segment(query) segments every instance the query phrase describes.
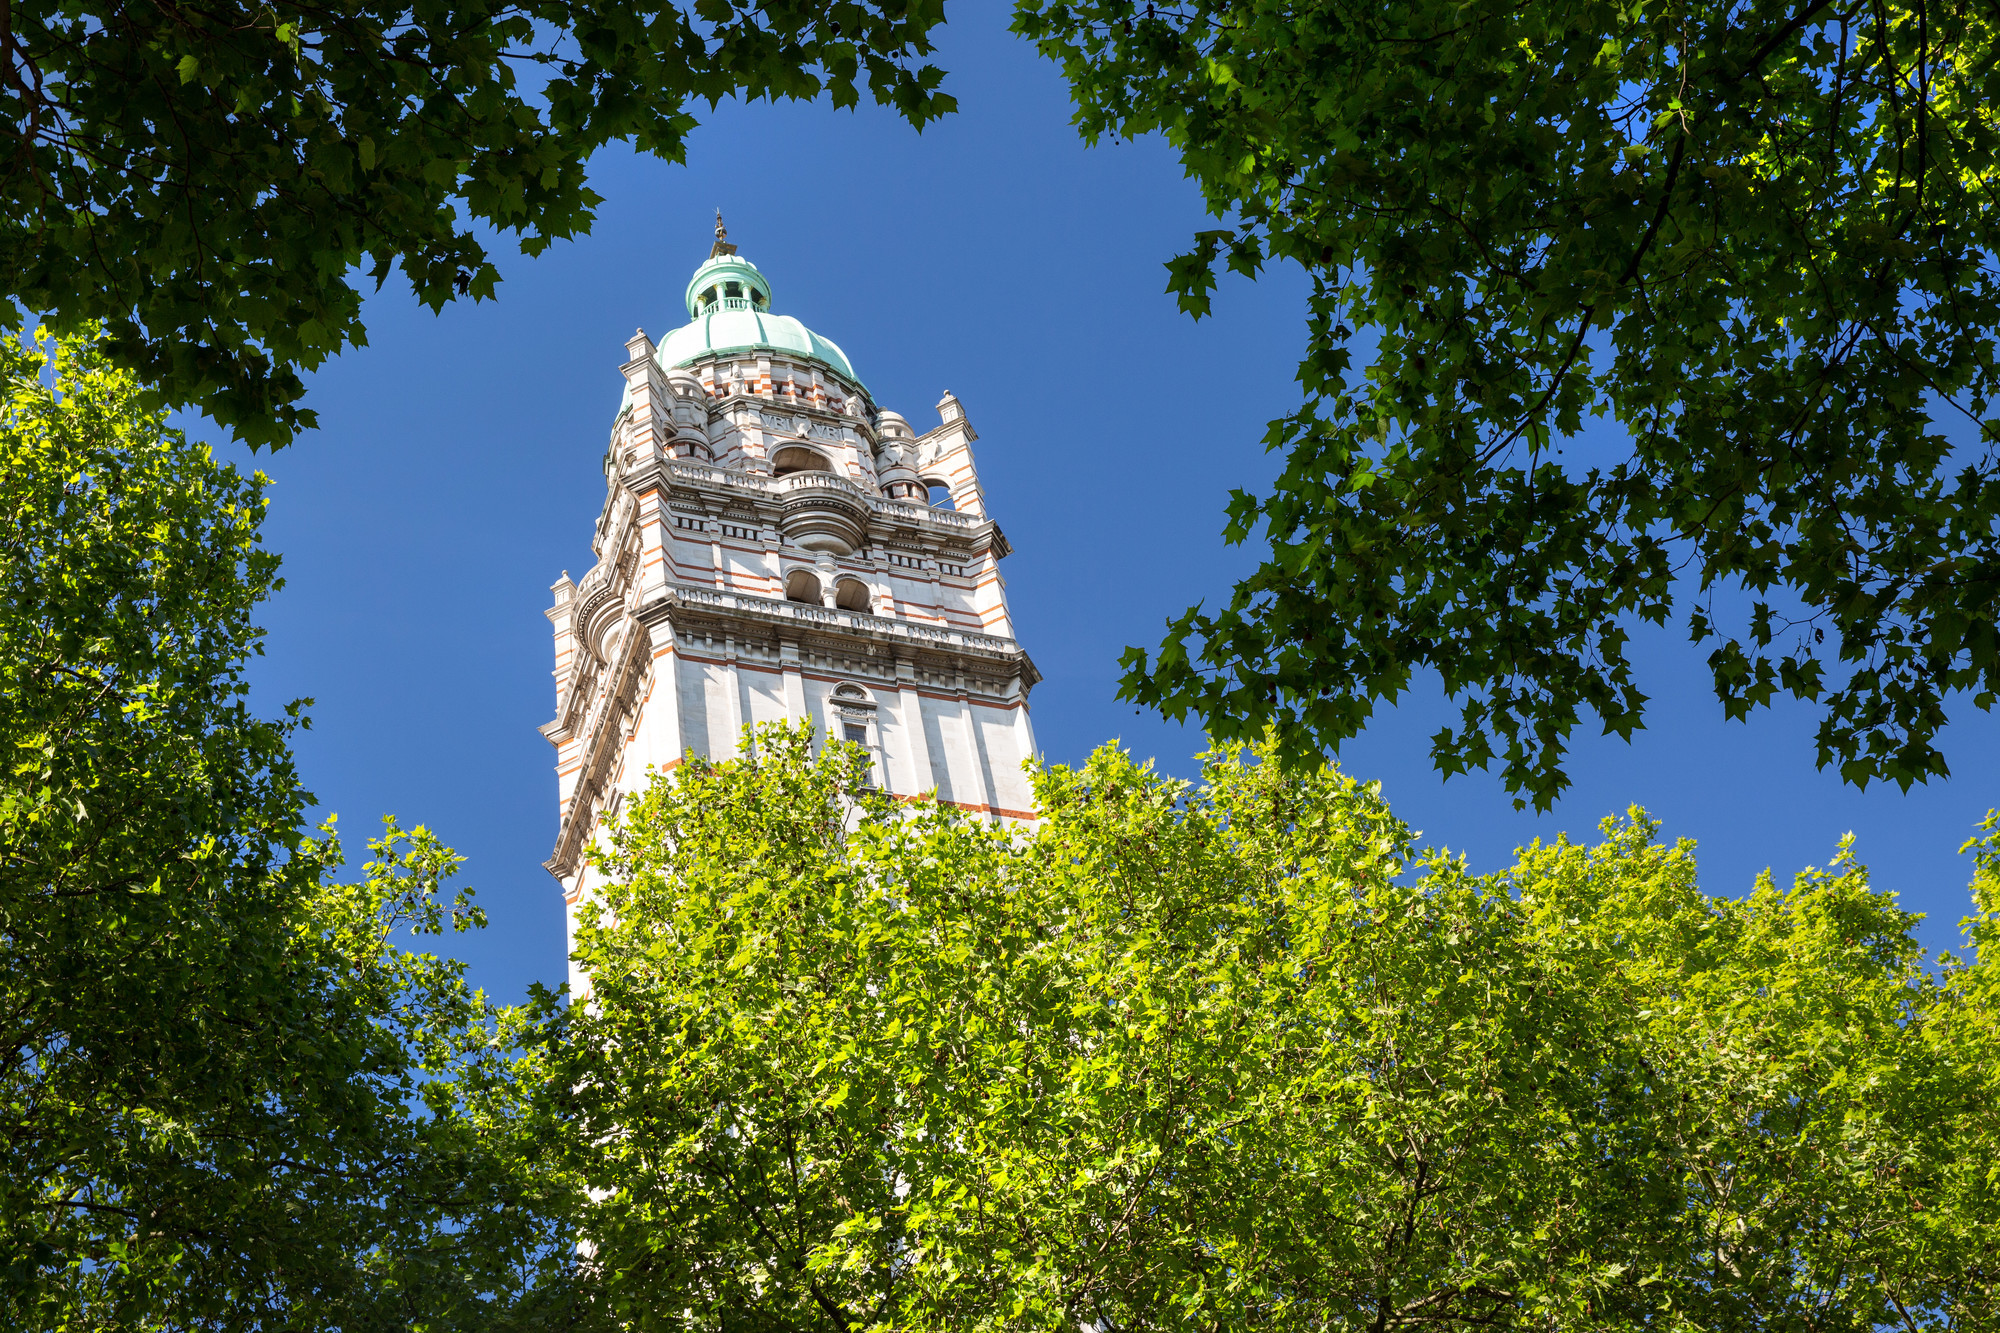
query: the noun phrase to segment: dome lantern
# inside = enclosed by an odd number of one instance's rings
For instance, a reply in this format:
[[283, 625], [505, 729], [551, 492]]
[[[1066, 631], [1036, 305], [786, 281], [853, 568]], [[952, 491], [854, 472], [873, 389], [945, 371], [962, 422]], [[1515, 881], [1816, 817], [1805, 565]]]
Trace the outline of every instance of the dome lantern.
[[686, 289], [685, 302], [691, 322], [667, 335], [658, 345], [656, 359], [663, 369], [685, 366], [708, 356], [762, 349], [786, 352], [822, 363], [865, 393], [864, 387], [839, 346], [807, 328], [796, 319], [771, 311], [771, 285], [754, 263], [742, 257], [728, 240], [718, 213], [715, 244], [709, 257], [697, 268]]
[[716, 239], [709, 258], [696, 271], [687, 289], [685, 302], [690, 318], [698, 318], [717, 311], [763, 311], [769, 309], [771, 296], [769, 283], [754, 264], [738, 256], [736, 246], [728, 242], [726, 228], [718, 209], [715, 232]]

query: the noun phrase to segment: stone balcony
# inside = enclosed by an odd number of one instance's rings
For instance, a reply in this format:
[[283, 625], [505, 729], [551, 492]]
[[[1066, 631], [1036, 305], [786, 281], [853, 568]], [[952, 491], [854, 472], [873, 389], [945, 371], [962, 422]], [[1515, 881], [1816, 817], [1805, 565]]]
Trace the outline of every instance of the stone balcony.
[[810, 498], [819, 503], [832, 504], [837, 496], [871, 518], [895, 525], [933, 528], [964, 542], [990, 528], [989, 521], [958, 512], [884, 497], [836, 474], [824, 472], [800, 472], [781, 477], [770, 477], [688, 460], [673, 460], [664, 467], [674, 482], [711, 487], [753, 495], [780, 506], [793, 497]]
[[803, 631], [832, 632], [921, 649], [939, 650], [992, 659], [1018, 660], [1025, 665], [1031, 682], [1040, 678], [1018, 643], [1012, 638], [886, 616], [835, 609], [676, 581], [667, 584], [667, 596], [654, 605], [718, 611]]

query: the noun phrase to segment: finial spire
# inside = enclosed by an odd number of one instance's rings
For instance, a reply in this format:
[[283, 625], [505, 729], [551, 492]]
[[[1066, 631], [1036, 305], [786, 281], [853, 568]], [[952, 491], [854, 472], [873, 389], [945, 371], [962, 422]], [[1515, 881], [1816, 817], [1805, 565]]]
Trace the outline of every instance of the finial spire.
[[727, 242], [727, 233], [720, 208], [716, 210], [715, 241], [710, 254], [710, 259], [736, 253], [737, 247]]

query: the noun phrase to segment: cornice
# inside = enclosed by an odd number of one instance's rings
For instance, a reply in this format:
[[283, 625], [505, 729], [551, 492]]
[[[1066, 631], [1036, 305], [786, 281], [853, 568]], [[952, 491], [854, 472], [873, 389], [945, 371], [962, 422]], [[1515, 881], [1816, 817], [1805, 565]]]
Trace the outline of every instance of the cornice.
[[806, 503], [813, 492], [837, 494], [841, 500], [866, 513], [870, 540], [887, 540], [895, 533], [921, 533], [940, 544], [952, 544], [974, 550], [1009, 550], [994, 521], [875, 495], [849, 479], [828, 473], [796, 473], [783, 477], [769, 477], [687, 460], [655, 459], [645, 461], [621, 479], [621, 484], [635, 495], [650, 489], [669, 493], [690, 491], [757, 505], [774, 515], [794, 504]]
[[1010, 638], [884, 616], [840, 610], [674, 581], [636, 612], [641, 621], [650, 625], [682, 608], [760, 624], [777, 633], [814, 633], [908, 650], [940, 653], [989, 662], [1020, 663], [1035, 681], [1041, 679], [1018, 642]]
[[627, 640], [619, 662], [612, 665], [603, 695], [583, 703], [588, 718], [578, 726], [565, 719], [566, 729], [585, 739], [567, 813], [559, 830], [554, 852], [543, 865], [558, 880], [566, 879], [577, 867], [584, 843], [595, 824], [607, 779], [624, 736], [625, 724], [637, 716], [639, 686], [651, 662], [637, 641]]
[[[843, 397], [859, 397], [874, 410], [873, 397], [866, 388], [826, 363], [793, 351], [776, 348], [757, 348], [706, 352], [667, 370], [685, 370], [699, 379], [698, 369], [705, 365], [723, 366], [737, 362], [753, 364], [766, 359], [774, 365], [783, 364], [789, 369], [815, 369], [827, 380], [843, 390]], [[771, 402], [773, 396], [726, 388], [719, 382], [714, 390], [705, 385], [707, 401], [718, 406], [733, 399], [745, 399], [758, 404]]]

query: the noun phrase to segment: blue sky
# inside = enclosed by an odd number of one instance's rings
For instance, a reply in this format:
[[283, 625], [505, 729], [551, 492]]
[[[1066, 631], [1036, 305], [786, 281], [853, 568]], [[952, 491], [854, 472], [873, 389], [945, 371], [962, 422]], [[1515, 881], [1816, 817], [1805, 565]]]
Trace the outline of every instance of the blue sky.
[[[500, 999], [563, 975], [561, 897], [541, 865], [555, 838], [553, 751], [535, 730], [554, 709], [547, 587], [565, 569], [580, 577], [604, 489], [599, 466], [633, 327], [661, 335], [685, 320], [680, 297], [722, 207], [734, 242], [772, 279], [775, 307], [840, 343], [881, 404], [927, 430], [942, 391], [957, 393], [978, 431], [981, 480], [1016, 553], [1003, 566], [1020, 636], [1046, 678], [1031, 700], [1037, 739], [1051, 761], [1074, 762], [1110, 738], [1183, 774], [1203, 738], [1114, 701], [1117, 655], [1127, 643], [1156, 643], [1165, 617], [1200, 599], [1220, 599], [1255, 556], [1219, 540], [1226, 490], [1259, 485], [1277, 470], [1258, 442], [1267, 420], [1293, 407], [1305, 287], [1295, 271], [1224, 283], [1212, 318], [1195, 324], [1164, 293], [1163, 263], [1209, 220], [1162, 143], [1080, 144], [1057, 71], [1004, 29], [1004, 7], [954, 5], [940, 55], [961, 112], [920, 135], [876, 108], [723, 106], [692, 138], [685, 168], [612, 150], [593, 161], [593, 186], [607, 198], [592, 236], [532, 260], [503, 256], [499, 299], [431, 315], [392, 289], [369, 303], [370, 342], [317, 374], [309, 398], [323, 425], [290, 449], [255, 460], [275, 480], [267, 540], [284, 555], [288, 586], [267, 609], [268, 646], [254, 678], [263, 708], [312, 695], [314, 725], [298, 746], [307, 783], [339, 818], [354, 860], [383, 812], [430, 826], [460, 851], [493, 925], [450, 946]], [[1650, 726], [1632, 745], [1579, 733], [1571, 760], [1575, 786], [1548, 816], [1520, 814], [1490, 774], [1441, 781], [1428, 765], [1428, 739], [1451, 711], [1433, 684], [1420, 689], [1342, 754], [1348, 772], [1380, 780], [1399, 815], [1488, 871], [1534, 836], [1591, 835], [1599, 818], [1637, 803], [1699, 845], [1705, 888], [1740, 893], [1765, 866], [1782, 876], [1825, 861], [1850, 829], [1878, 884], [1929, 916], [1926, 941], [1954, 944], [1971, 867], [1955, 851], [2000, 793], [2000, 720], [1961, 704], [1943, 744], [1956, 776], [1920, 789], [1855, 791], [1812, 767], [1813, 711], [1789, 706], [1726, 724], [1707, 689], [1701, 657], [1678, 629], [1638, 636]]]

